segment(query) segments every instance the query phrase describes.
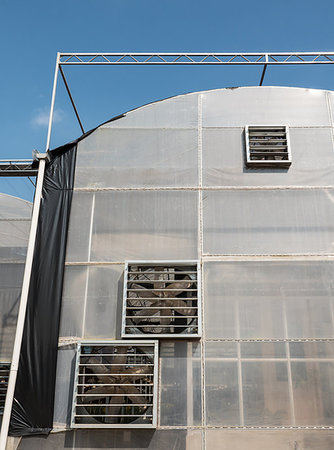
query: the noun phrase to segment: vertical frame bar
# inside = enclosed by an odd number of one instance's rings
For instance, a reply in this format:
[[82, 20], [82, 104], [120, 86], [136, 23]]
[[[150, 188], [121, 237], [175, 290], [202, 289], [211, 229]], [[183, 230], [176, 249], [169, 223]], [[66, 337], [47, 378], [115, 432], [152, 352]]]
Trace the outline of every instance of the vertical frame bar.
[[38, 155], [39, 161], [39, 166], [32, 216], [27, 252], [21, 295], [13, 352], [5, 404], [4, 412], [1, 429], [0, 440], [0, 450], [5, 450], [7, 441], [8, 433], [13, 402], [20, 356], [21, 347], [24, 329], [29, 290], [31, 277], [32, 268], [37, 231], [39, 214], [42, 195], [42, 189], [43, 185], [46, 162], [49, 157], [47, 153]]
[[56, 93], [57, 83], [58, 73], [59, 69], [60, 53], [58, 52], [57, 54], [56, 63], [53, 86], [51, 102], [49, 119], [48, 128], [47, 138], [46, 147], [46, 152], [49, 150], [51, 137], [52, 125], [54, 113], [54, 109]]

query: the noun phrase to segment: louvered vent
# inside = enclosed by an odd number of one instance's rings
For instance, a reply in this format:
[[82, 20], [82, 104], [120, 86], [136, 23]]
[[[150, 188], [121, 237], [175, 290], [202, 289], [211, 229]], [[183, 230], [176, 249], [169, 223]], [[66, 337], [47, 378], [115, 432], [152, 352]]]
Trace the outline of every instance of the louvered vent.
[[291, 164], [288, 130], [286, 126], [249, 126], [245, 128], [246, 140], [246, 165], [255, 168], [267, 167], [288, 168]]
[[141, 341], [135, 342], [116, 341], [104, 342], [86, 342], [79, 344], [76, 369], [76, 376], [74, 389], [72, 419], [72, 427], [76, 428], [137, 427], [156, 427], [157, 368], [158, 348], [157, 341]]
[[8, 385], [10, 366], [12, 364], [5, 362], [0, 362], [0, 417], [3, 415], [4, 411], [5, 401]]
[[123, 314], [122, 337], [136, 336], [147, 337], [188, 337], [200, 335], [200, 290], [199, 263], [163, 263], [165, 262], [144, 263], [134, 262], [126, 264], [125, 276]]

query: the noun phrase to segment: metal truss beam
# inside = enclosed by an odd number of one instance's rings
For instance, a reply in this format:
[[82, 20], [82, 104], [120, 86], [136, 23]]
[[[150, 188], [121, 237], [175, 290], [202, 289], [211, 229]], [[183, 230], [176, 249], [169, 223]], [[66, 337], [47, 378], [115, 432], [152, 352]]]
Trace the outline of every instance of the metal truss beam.
[[60, 72], [77, 119], [82, 132], [84, 132], [84, 128], [81, 121], [66, 79], [62, 68], [66, 66], [78, 66], [99, 65], [103, 66], [122, 65], [194, 65], [232, 65], [236, 66], [241, 65], [262, 66], [263, 69], [259, 85], [262, 86], [265, 74], [268, 66], [283, 65], [319, 65], [334, 64], [334, 52], [282, 52], [232, 53], [149, 53], [69, 53], [58, 52], [57, 55], [53, 87], [51, 103], [46, 148], [46, 152], [49, 150], [56, 93], [57, 85], [58, 72]]
[[17, 160], [0, 160], [0, 177], [26, 177], [37, 176], [38, 171], [38, 167], [33, 167], [33, 159], [19, 159]]
[[262, 65], [266, 64], [271, 65], [315, 64], [334, 64], [334, 52], [305, 52], [263, 53], [258, 53], [59, 53], [59, 65]]

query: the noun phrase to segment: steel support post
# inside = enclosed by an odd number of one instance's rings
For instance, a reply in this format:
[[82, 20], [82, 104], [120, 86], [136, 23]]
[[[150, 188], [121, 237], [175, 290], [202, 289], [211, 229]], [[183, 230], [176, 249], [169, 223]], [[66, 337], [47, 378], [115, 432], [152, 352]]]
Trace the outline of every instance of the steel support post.
[[60, 55], [59, 51], [57, 54], [56, 63], [53, 86], [51, 103], [48, 127], [47, 139], [46, 146], [46, 150], [44, 151], [48, 152], [50, 144], [52, 126], [54, 111], [54, 107], [56, 94], [57, 82], [59, 67]]
[[44, 176], [46, 163], [49, 157], [48, 153], [36, 155], [39, 160], [39, 165], [36, 188], [33, 207], [31, 225], [25, 265], [20, 303], [17, 322], [15, 338], [10, 371], [6, 398], [0, 436], [0, 450], [5, 450], [6, 446], [10, 421], [12, 407], [14, 395], [18, 368], [24, 327], [30, 283], [33, 260], [37, 231], [38, 221], [41, 201]]

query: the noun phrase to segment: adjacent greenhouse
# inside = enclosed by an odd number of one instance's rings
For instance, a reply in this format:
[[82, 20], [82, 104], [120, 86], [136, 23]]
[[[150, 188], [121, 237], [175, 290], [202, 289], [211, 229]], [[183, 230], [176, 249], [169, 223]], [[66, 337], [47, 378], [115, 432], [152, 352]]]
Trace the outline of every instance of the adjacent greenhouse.
[[[51, 449], [99, 449], [206, 450], [280, 449], [331, 450], [334, 444], [334, 93], [328, 91], [275, 87], [248, 87], [199, 92], [183, 95], [141, 107], [102, 125], [76, 141], [54, 151], [47, 175], [39, 231], [42, 236], [35, 250], [36, 267], [49, 271], [48, 292], [46, 286], [35, 290], [36, 309], [51, 297], [54, 305], [59, 299], [59, 311], [46, 315], [42, 334], [34, 328], [33, 346], [26, 326], [24, 361], [30, 361], [32, 347], [36, 356], [51, 322], [60, 316], [55, 345], [58, 352], [55, 385], [51, 376], [53, 364], [40, 362], [38, 380], [29, 380], [30, 397], [17, 390], [17, 396], [27, 402], [22, 427], [14, 413], [11, 429], [20, 450]], [[31, 206], [25, 202], [1, 195], [1, 305], [1, 365], [10, 362]], [[18, 381], [32, 377], [27, 363], [20, 365]], [[55, 401], [52, 425], [45, 423], [45, 408]], [[37, 399], [29, 417], [29, 398]], [[42, 389], [52, 394], [43, 404]], [[51, 245], [52, 259], [43, 257]], [[57, 266], [57, 271], [48, 270], [48, 264]], [[67, 255], [62, 261], [60, 246]]]

